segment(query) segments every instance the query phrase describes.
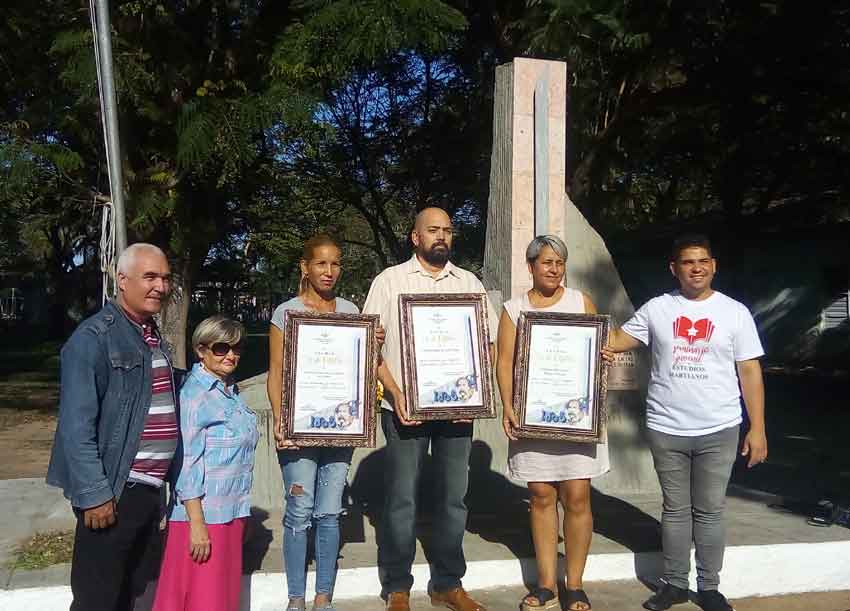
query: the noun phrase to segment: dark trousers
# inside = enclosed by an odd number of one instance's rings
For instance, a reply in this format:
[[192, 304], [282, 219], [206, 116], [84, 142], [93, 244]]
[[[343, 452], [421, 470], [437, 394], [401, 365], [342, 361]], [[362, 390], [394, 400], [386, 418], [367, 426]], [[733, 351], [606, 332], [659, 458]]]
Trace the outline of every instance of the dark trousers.
[[419, 476], [430, 444], [434, 476], [434, 523], [435, 531], [429, 555], [431, 566], [431, 589], [441, 592], [460, 586], [466, 570], [466, 564], [462, 548], [462, 541], [466, 526], [467, 510], [464, 499], [467, 492], [469, 461], [471, 447], [472, 425], [438, 421], [424, 423], [420, 426], [408, 427], [401, 425], [395, 414], [382, 409], [382, 426], [387, 441], [384, 470], [385, 476], [385, 502], [382, 520], [382, 536], [378, 551], [378, 561], [384, 594], [410, 590], [413, 583], [411, 569], [415, 555], [416, 543], [415, 522]]
[[134, 596], [143, 592], [150, 566], [158, 566], [158, 558], [153, 557], [161, 552], [159, 529], [160, 511], [160, 490], [143, 484], [126, 485], [117, 506], [117, 520], [114, 526], [101, 530], [91, 530], [85, 526], [82, 512], [77, 510], [77, 522], [71, 572], [71, 584], [73, 600], [69, 611], [132, 611]]

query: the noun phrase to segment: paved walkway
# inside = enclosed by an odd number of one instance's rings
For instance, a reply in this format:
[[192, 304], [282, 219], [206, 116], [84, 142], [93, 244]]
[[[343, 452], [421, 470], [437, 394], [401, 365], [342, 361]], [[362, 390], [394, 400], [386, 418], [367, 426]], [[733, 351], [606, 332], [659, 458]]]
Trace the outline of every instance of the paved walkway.
[[[805, 516], [769, 507], [779, 498], [732, 486], [727, 504], [729, 554], [722, 579], [728, 592], [739, 596], [825, 589], [850, 589], [850, 530], [842, 527], [818, 528], [806, 525]], [[586, 578], [595, 609], [638, 610], [650, 591], [633, 577], [637, 575], [651, 580], [660, 573], [660, 501], [656, 495], [616, 498], [594, 493], [595, 532]], [[470, 566], [465, 582], [491, 611], [514, 610], [525, 590], [520, 584], [534, 578], [533, 550], [528, 531], [525, 503], [504, 506], [477, 505], [471, 514], [464, 546]], [[44, 485], [42, 479], [0, 481], [0, 514], [9, 517], [0, 522], [0, 567], [5, 566], [15, 543], [35, 532], [72, 527], [73, 517], [60, 493]], [[365, 512], [353, 508], [343, 520], [343, 544], [339, 560], [338, 611], [382, 609], [377, 595], [375, 524], [378, 517], [370, 514], [366, 505]], [[245, 611], [281, 611], [285, 589], [282, 572], [281, 514], [257, 510], [254, 519], [255, 533], [245, 550], [246, 597]], [[35, 571], [0, 569], [0, 609], [8, 604], [47, 611], [67, 609], [70, 567], [66, 564]], [[742, 598], [734, 604], [739, 611], [850, 611], [850, 600], [846, 591], [774, 598]], [[419, 523], [414, 609], [432, 608], [422, 591], [428, 579], [426, 553], [433, 536], [439, 536], [439, 526], [423, 518]], [[694, 611], [698, 607], [684, 604], [677, 611]], [[150, 608], [142, 601], [136, 611]], [[346, 594], [365, 598], [342, 599]]]
[[[758, 598], [745, 598], [731, 601], [736, 611], [850, 611], [850, 591], [817, 593]], [[642, 603], [651, 592], [638, 581], [628, 582], [592, 582], [585, 586], [595, 611], [640, 611]], [[506, 588], [484, 592], [474, 592], [475, 599], [487, 606], [488, 611], [517, 611], [519, 602], [526, 590], [517, 588]], [[339, 611], [380, 611], [384, 608], [380, 600], [368, 599], [358, 599], [349, 601], [340, 602], [336, 605]], [[427, 596], [418, 595], [413, 597], [412, 611], [420, 611], [433, 609]], [[700, 611], [700, 607], [693, 603], [674, 606], [672, 611]]]
[[[594, 492], [595, 532], [591, 555], [634, 553], [638, 565], [643, 558], [647, 566], [634, 566], [638, 575], [651, 575], [658, 572], [656, 551], [660, 550], [660, 500], [656, 495], [615, 498]], [[758, 546], [793, 543], [816, 543], [850, 541], [850, 530], [841, 527], [819, 528], [807, 526], [804, 516], [769, 508], [769, 504], [779, 502], [778, 497], [731, 487], [727, 506], [728, 528], [727, 540], [730, 546]], [[0, 522], [0, 567], [7, 564], [13, 546], [32, 532], [68, 528], [73, 525], [73, 517], [60, 493], [37, 479], [0, 481], [0, 515], [14, 517]], [[464, 545], [466, 556], [471, 561], [513, 560], [534, 557], [527, 523], [527, 510], [524, 503], [506, 507], [477, 506], [471, 515]], [[276, 573], [282, 571], [282, 538], [280, 513], [257, 510], [254, 522], [255, 532], [246, 549], [245, 560], [246, 572]], [[376, 561], [375, 516], [352, 509], [342, 522], [343, 544], [340, 555], [340, 570], [375, 566]], [[68, 565], [58, 565], [44, 570], [30, 571], [0, 569], [0, 588], [68, 585], [69, 569]], [[423, 518], [419, 524], [416, 564], [427, 564], [426, 551], [437, 526]]]
[[[850, 529], [839, 527], [819, 528], [806, 525], [805, 516], [769, 508], [771, 504], [781, 503], [781, 499], [775, 496], [731, 487], [727, 505], [727, 541], [730, 546], [768, 545], [782, 543], [817, 543], [835, 541], [850, 541]], [[660, 527], [661, 500], [657, 495], [617, 498], [594, 492], [593, 503], [595, 531], [590, 554], [655, 552], [661, 550]], [[533, 557], [533, 548], [527, 523], [527, 509], [525, 503], [512, 507], [482, 508], [476, 513], [471, 514], [464, 542], [465, 555], [471, 560], [497, 560]], [[343, 520], [343, 545], [341, 551], [340, 568], [354, 568], [374, 565], [376, 561], [375, 517], [352, 511]], [[246, 561], [251, 569], [282, 571], [282, 537], [280, 512], [269, 513], [260, 511], [257, 516], [258, 523], [254, 540], [250, 543]], [[436, 526], [426, 519], [419, 521], [416, 563], [426, 563], [426, 551]]]
[[[729, 599], [737, 611], [850, 611], [850, 590], [819, 592], [778, 596]], [[615, 581], [611, 582], [588, 582], [585, 587], [596, 611], [642, 611], [641, 604], [651, 592], [638, 581]], [[488, 611], [517, 611], [519, 601], [526, 592], [523, 588], [501, 588], [471, 592], [475, 599], [486, 605]], [[337, 611], [383, 611], [384, 603], [375, 597], [335, 601]], [[425, 594], [414, 594], [411, 600], [411, 611], [426, 611], [434, 608]], [[58, 611], [67, 609], [68, 601], [48, 606], [30, 604], [26, 607], [42, 611]], [[673, 611], [700, 611], [700, 607], [690, 602], [673, 607]], [[262, 607], [262, 611], [282, 611], [285, 600], [280, 598], [276, 604]], [[149, 611], [150, 607], [146, 602], [136, 603], [135, 611]], [[0, 590], [0, 604], [5, 594]], [[246, 611], [251, 607], [243, 606], [242, 610]]]
[[[779, 502], [777, 497], [731, 487], [727, 508], [728, 528], [727, 541], [730, 546], [768, 545], [782, 543], [815, 543], [850, 540], [850, 530], [840, 527], [818, 528], [807, 525], [803, 516], [768, 508], [769, 504]], [[593, 498], [595, 530], [591, 554], [634, 553], [660, 551], [660, 499], [656, 496], [633, 496], [621, 499], [595, 493]], [[5, 566], [16, 543], [33, 532], [73, 527], [73, 517], [60, 493], [37, 479], [0, 481], [0, 514], [14, 519], [0, 521], [0, 566]], [[533, 549], [527, 525], [526, 506], [521, 504], [514, 507], [486, 509], [480, 507], [471, 515], [464, 543], [465, 555], [471, 560], [504, 560], [533, 557]], [[282, 533], [280, 512], [255, 511], [254, 534], [247, 547], [245, 558], [246, 571], [282, 572]], [[341, 569], [375, 566], [376, 561], [375, 517], [353, 510], [342, 519], [343, 541], [339, 563]], [[68, 584], [69, 566], [59, 565], [38, 571], [11, 571], [0, 567], [0, 589], [38, 586]], [[419, 522], [416, 563], [426, 563], [426, 551], [436, 526], [424, 518]], [[652, 567], [645, 567], [644, 573], [651, 572]]]

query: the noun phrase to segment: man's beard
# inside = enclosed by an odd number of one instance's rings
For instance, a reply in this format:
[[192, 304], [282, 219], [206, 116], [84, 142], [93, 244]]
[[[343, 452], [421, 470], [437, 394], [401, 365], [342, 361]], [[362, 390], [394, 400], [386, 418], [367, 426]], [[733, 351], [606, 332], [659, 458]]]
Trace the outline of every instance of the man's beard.
[[423, 259], [429, 264], [442, 267], [448, 262], [450, 255], [450, 249], [443, 243], [438, 243], [433, 245], [430, 249], [424, 250], [421, 254]]

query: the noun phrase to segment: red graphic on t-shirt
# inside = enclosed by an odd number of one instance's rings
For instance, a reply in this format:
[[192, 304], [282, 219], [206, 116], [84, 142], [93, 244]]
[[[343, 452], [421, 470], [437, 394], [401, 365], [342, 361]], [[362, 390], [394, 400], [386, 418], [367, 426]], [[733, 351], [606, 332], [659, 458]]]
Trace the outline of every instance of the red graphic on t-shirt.
[[703, 340], [709, 343], [715, 327], [713, 323], [707, 318], [697, 320], [692, 322], [687, 316], [681, 316], [674, 321], [674, 337], [680, 337], [686, 339], [690, 345], [699, 340]]

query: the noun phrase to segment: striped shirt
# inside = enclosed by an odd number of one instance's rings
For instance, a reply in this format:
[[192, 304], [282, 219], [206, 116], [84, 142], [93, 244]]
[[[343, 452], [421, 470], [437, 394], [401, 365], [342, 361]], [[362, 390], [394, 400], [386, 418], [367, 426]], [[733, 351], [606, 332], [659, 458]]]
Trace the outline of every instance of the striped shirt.
[[178, 442], [178, 430], [175, 409], [175, 397], [171, 367], [166, 355], [161, 346], [161, 339], [154, 323], [145, 323], [140, 325], [143, 338], [150, 348], [152, 359], [152, 369], [151, 373], [152, 387], [151, 402], [146, 416], [138, 450], [130, 470], [129, 481], [158, 487], [162, 486], [176, 450]]
[[[404, 391], [401, 362], [401, 343], [398, 298], [400, 294], [479, 293], [487, 294], [484, 286], [475, 275], [448, 262], [435, 278], [423, 268], [415, 254], [411, 259], [403, 263], [386, 269], [373, 280], [363, 309], [363, 314], [379, 314], [386, 333], [383, 349], [383, 356], [393, 379], [402, 391]], [[487, 316], [491, 342], [495, 341], [498, 324], [498, 319], [488, 298]], [[385, 393], [381, 404], [384, 409], [392, 410], [390, 393]]]
[[180, 390], [180, 423], [183, 451], [183, 462], [175, 486], [175, 495], [170, 514], [170, 521], [189, 521], [183, 502], [201, 497], [205, 523], [210, 524], [223, 524], [250, 514], [255, 449], [259, 438], [256, 415], [247, 408], [235, 385], [229, 386], [203, 368], [200, 364], [195, 364]]

